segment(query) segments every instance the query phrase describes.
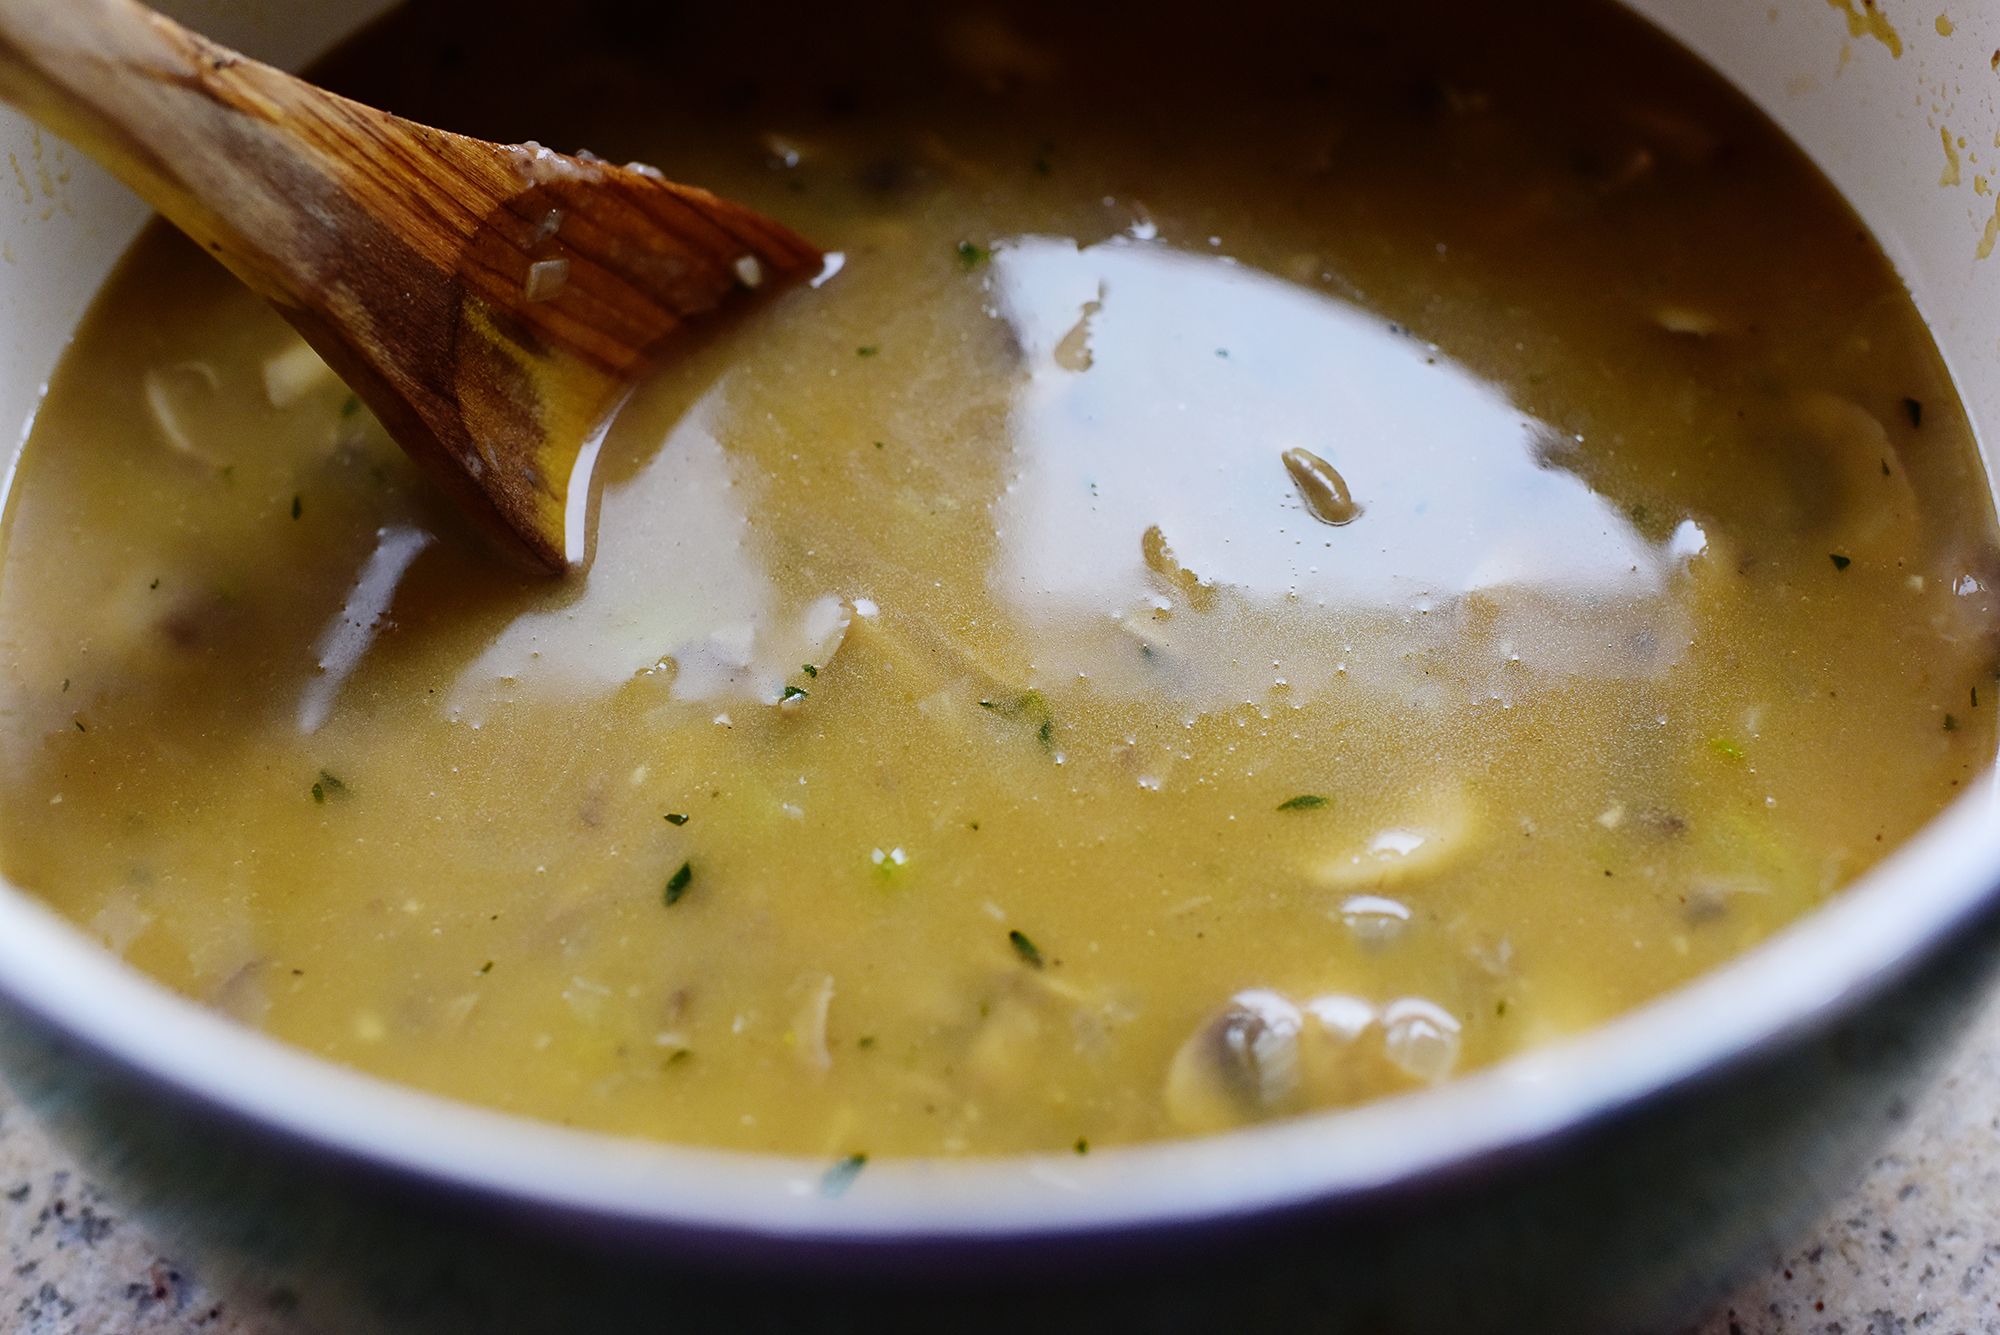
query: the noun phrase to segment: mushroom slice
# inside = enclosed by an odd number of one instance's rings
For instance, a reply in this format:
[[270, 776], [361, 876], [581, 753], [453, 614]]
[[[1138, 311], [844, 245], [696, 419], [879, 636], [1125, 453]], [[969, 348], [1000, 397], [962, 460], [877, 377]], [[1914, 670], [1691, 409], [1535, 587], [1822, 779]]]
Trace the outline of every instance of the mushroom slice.
[[1389, 1061], [1410, 1077], [1427, 1084], [1435, 1084], [1449, 1076], [1456, 1065], [1461, 1049], [1460, 1026], [1455, 1017], [1434, 1003], [1418, 998], [1404, 998], [1390, 1003], [1382, 1012], [1384, 1051]]
[[1353, 995], [1331, 994], [1316, 997], [1302, 1004], [1308, 1022], [1301, 1048], [1302, 1089], [1309, 1104], [1324, 1107], [1350, 1105], [1409, 1088], [1411, 1077], [1387, 1055], [1382, 1010], [1373, 1003]]
[[1792, 449], [1785, 457], [1794, 470], [1792, 485], [1807, 511], [1806, 517], [1823, 525], [1829, 540], [1839, 543], [1842, 554], [1858, 560], [1886, 564], [1918, 553], [1918, 504], [1898, 454], [1881, 420], [1854, 401], [1829, 392], [1800, 395], [1788, 413]]
[[1451, 790], [1413, 805], [1410, 818], [1377, 830], [1362, 845], [1321, 860], [1310, 869], [1311, 880], [1326, 890], [1365, 894], [1439, 873], [1461, 859], [1473, 848], [1478, 822], [1470, 799], [1462, 792]]
[[141, 382], [142, 400], [162, 441], [176, 453], [214, 467], [220, 462], [213, 454], [197, 445], [187, 429], [183, 411], [194, 399], [215, 395], [221, 381], [214, 368], [203, 362], [188, 361], [146, 371]]
[[1348, 897], [1340, 906], [1337, 914], [1358, 942], [1370, 947], [1385, 947], [1400, 938], [1410, 923], [1411, 912], [1408, 906], [1394, 899], [1377, 895], [1362, 894]]
[[1221, 1130], [1287, 1109], [1299, 1087], [1299, 1045], [1304, 1020], [1298, 1008], [1274, 991], [1254, 990], [1237, 993], [1223, 1009], [1202, 1024], [1179, 1049], [1169, 1069], [1166, 1086], [1167, 1113], [1178, 1127], [1193, 1132]]

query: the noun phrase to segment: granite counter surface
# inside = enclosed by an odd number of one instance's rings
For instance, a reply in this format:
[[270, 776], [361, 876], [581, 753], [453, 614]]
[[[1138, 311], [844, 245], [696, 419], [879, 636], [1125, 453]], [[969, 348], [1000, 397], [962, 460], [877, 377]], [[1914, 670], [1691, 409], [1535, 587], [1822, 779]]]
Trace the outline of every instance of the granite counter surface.
[[[1945, 1076], [1927, 1093], [1861, 1184], [1788, 1255], [1771, 1259], [1770, 1268], [1688, 1335], [2000, 1335], [2000, 998], [1995, 998], [1967, 1038]], [[209, 1291], [193, 1268], [177, 1259], [173, 1239], [154, 1235], [104, 1195], [0, 1088], [0, 1332], [24, 1335], [302, 1335], [277, 1312], [240, 1306]]]

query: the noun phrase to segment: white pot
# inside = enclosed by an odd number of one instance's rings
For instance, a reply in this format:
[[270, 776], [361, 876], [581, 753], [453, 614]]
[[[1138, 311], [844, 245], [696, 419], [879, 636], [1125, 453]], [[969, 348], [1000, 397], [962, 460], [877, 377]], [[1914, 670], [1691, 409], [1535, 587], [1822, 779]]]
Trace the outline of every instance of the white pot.
[[[1199, 1141], [1050, 1159], [875, 1164], [837, 1201], [815, 1190], [825, 1164], [620, 1141], [507, 1118], [400, 1089], [284, 1048], [166, 993], [18, 894], [0, 887], [0, 988], [15, 1076], [77, 1138], [140, 1161], [182, 1144], [248, 1183], [290, 1174], [302, 1200], [391, 1228], [339, 1191], [359, 1174], [407, 1215], [437, 1218], [497, 1257], [522, 1254], [485, 1230], [496, 1210], [522, 1222], [531, 1245], [551, 1231], [617, 1239], [654, 1274], [667, 1256], [700, 1255], [732, 1267], [898, 1272], [935, 1265], [962, 1279], [1010, 1267], [1042, 1271], [1089, 1258], [1235, 1254], [1253, 1235], [1260, 1254], [1368, 1257], [1317, 1310], [1397, 1311], [1412, 1325], [1489, 1326], [1524, 1295], [1467, 1308], [1467, 1294], [1558, 1269], [1537, 1239], [1577, 1249], [1564, 1320], [1673, 1309], [1727, 1271], [1765, 1230], [1786, 1227], [1859, 1158], [1876, 1129], [1870, 1115], [1912, 1078], [1970, 1001], [2000, 918], [2000, 810], [1990, 769], [1956, 805], [1834, 903], [1732, 964], [1591, 1034], [1420, 1095]], [[1972, 153], [2000, 174], [2000, 2], [1878, 0], [1902, 47], [1897, 57], [1864, 0], [1635, 0], [1645, 12], [1741, 85], [1819, 162], [1875, 231], [1927, 315], [1981, 437], [2000, 440], [2000, 252], [2000, 210], [1973, 188]], [[0, 186], [0, 421], [27, 424], [70, 330], [145, 214], [135, 200], [65, 145], [0, 111], [0, 143], [14, 167]], [[165, 7], [225, 42], [294, 65], [385, 7], [379, 0], [190, 0]], [[199, 1231], [237, 1207], [153, 1165], [130, 1176]], [[1681, 1255], [1634, 1261], [1634, 1214], [1650, 1210]], [[1394, 1258], [1421, 1245], [1444, 1247], [1428, 1299]], [[1965, 144], [1963, 182], [1943, 187], [1943, 135]], [[364, 1246], [370, 1265], [394, 1267], [388, 1245]], [[1601, 1210], [1580, 1233], [1557, 1214]], [[1954, 32], [1934, 23], [1937, 3], [1951, 6]], [[1703, 1191], [1715, 1217], [1697, 1239]]]

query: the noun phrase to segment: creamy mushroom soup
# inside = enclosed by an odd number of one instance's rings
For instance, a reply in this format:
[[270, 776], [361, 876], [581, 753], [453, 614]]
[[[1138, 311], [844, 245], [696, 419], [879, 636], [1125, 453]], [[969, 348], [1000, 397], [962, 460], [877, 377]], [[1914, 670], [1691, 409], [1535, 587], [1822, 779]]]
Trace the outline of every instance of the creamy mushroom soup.
[[1995, 752], [1995, 524], [1965, 417], [1912, 301], [1856, 218], [1772, 125], [1681, 50], [1606, 4], [1267, 5], [1218, 26], [1192, 7], [926, 6], [891, 1], [841, 13], [601, 4], [555, 26], [526, 6], [465, 26], [462, 7], [420, 5], [375, 30], [326, 68], [335, 85], [433, 124], [646, 161], [789, 221], [833, 253], [821, 275], [700, 331], [626, 407], [602, 448], [594, 564], [560, 583], [498, 568], [289, 328], [179, 238], [154, 229], [108, 285], [53, 381], [12, 484], [1, 578], [0, 848], [6, 874], [171, 987], [309, 1050], [397, 1081], [561, 1123], [685, 1142], [825, 1155], [849, 1175], [862, 1156], [1089, 1150], [1406, 1092], [1580, 1031], [1730, 958], [1835, 894], [1972, 782]]

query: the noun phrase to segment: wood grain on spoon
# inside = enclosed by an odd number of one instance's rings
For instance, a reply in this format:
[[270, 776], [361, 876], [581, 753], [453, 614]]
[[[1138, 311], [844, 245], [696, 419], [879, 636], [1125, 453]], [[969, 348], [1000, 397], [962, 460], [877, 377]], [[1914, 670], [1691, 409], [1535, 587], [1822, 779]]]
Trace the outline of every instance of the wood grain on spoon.
[[505, 146], [429, 128], [340, 97], [223, 48], [129, 0], [0, 0], [0, 94], [99, 161], [278, 308], [412, 455], [494, 533], [533, 564], [557, 573], [583, 557], [586, 469], [577, 462], [631, 384], [685, 321], [713, 310], [734, 292], [816, 271], [822, 255], [793, 232], [739, 205], [664, 179], [656, 171], [561, 155], [534, 145]]

